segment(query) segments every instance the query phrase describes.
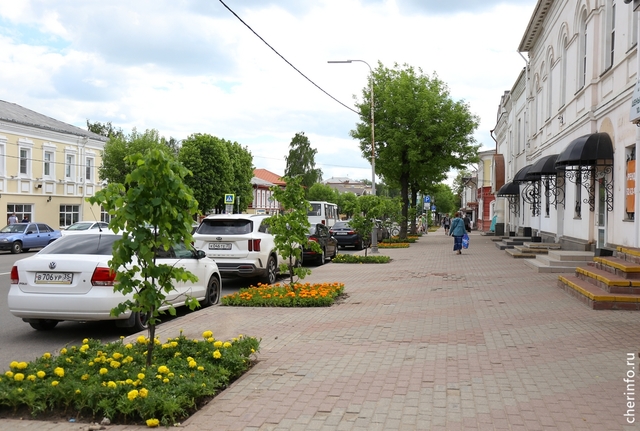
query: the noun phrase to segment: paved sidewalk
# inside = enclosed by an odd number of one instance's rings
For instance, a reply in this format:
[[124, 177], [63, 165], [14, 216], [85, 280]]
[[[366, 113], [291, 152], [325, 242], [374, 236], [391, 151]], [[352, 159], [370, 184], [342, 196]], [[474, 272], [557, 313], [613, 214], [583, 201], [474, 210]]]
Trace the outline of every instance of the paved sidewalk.
[[[640, 421], [640, 411], [627, 407], [627, 397], [640, 401], [640, 385], [629, 386], [622, 380], [628, 375], [637, 380], [640, 313], [625, 311], [593, 311], [557, 287], [557, 274], [539, 274], [495, 247], [491, 239], [472, 232], [470, 248], [460, 256], [452, 254], [452, 239], [439, 231], [425, 235], [408, 249], [380, 249], [380, 253], [393, 257], [392, 263], [383, 265], [328, 264], [314, 269], [307, 281], [344, 281], [348, 297], [341, 303], [328, 308], [302, 309], [261, 309], [212, 307], [163, 324], [157, 331], [161, 340], [183, 333], [197, 339], [204, 330], [212, 330], [216, 339], [229, 339], [241, 334], [263, 338], [256, 366], [180, 426], [186, 430], [565, 430], [640, 430], [640, 425], [627, 425], [627, 419]], [[87, 424], [5, 420], [0, 423], [0, 430], [66, 431], [88, 429]], [[141, 431], [145, 426], [106, 426], [106, 430]]]

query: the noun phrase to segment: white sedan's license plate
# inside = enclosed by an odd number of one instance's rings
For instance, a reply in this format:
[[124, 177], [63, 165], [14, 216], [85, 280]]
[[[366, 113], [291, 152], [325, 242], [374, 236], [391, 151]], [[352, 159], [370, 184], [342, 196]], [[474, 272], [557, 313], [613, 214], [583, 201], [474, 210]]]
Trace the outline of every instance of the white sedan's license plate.
[[71, 272], [38, 272], [35, 276], [35, 283], [40, 284], [44, 283], [49, 284], [71, 284], [73, 276]]
[[231, 250], [232, 248], [232, 244], [230, 243], [210, 243], [209, 245], [209, 249], [212, 250]]

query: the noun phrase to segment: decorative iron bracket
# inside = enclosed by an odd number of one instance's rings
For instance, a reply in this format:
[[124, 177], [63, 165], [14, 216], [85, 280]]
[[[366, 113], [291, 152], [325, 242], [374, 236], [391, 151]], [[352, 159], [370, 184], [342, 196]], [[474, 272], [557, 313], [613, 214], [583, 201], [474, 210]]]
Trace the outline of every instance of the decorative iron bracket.
[[613, 211], [613, 167], [609, 165], [602, 165], [598, 166], [595, 165], [591, 166], [577, 166], [572, 169], [566, 169], [564, 177], [570, 182], [584, 186], [589, 196], [582, 201], [588, 204], [591, 212], [595, 212], [595, 181], [604, 182], [605, 192], [605, 199], [607, 207], [607, 211]]

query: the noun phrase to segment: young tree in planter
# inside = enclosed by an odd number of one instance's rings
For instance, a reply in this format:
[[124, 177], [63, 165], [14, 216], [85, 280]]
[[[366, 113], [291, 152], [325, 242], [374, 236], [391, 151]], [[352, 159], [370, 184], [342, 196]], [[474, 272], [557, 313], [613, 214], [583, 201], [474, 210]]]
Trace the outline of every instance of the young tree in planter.
[[310, 269], [303, 267], [298, 263], [302, 262], [302, 248], [310, 249], [321, 253], [321, 247], [315, 241], [309, 241], [307, 237], [310, 225], [307, 214], [312, 207], [304, 197], [305, 191], [301, 184], [302, 177], [282, 177], [286, 184], [286, 188], [272, 187], [273, 198], [279, 202], [284, 210], [282, 214], [269, 218], [269, 225], [270, 231], [274, 236], [275, 245], [279, 254], [287, 259], [287, 263], [281, 265], [280, 271], [289, 273], [291, 286], [297, 281], [296, 277], [303, 279], [311, 273]]
[[[355, 231], [359, 233], [362, 239], [364, 244], [371, 244], [371, 239], [372, 231], [375, 223], [382, 213], [384, 206], [378, 196], [366, 195], [368, 196], [360, 196], [357, 201], [358, 205], [358, 209], [356, 214], [354, 214], [349, 224]], [[367, 246], [365, 249], [365, 257], [367, 256], [368, 248]]]
[[[125, 301], [111, 311], [116, 316], [130, 309], [134, 314], [136, 328], [147, 326], [149, 340], [147, 358], [147, 365], [151, 365], [156, 325], [159, 321], [160, 307], [166, 304], [166, 294], [172, 290], [174, 282], [197, 281], [196, 276], [182, 268], [156, 263], [158, 249], [167, 250], [178, 241], [188, 244], [192, 241], [191, 230], [193, 216], [199, 208], [190, 189], [185, 186], [184, 179], [190, 173], [170, 155], [158, 149], [151, 149], [143, 156], [138, 153], [126, 157], [126, 164], [136, 167], [125, 177], [125, 184], [112, 183], [88, 199], [89, 203], [102, 205], [112, 217], [108, 227], [116, 233], [122, 232], [122, 237], [114, 245], [113, 256], [109, 263], [110, 268], [117, 273], [114, 289], [126, 295], [133, 293], [133, 299]], [[186, 305], [193, 309], [199, 304], [195, 298], [186, 298]], [[175, 309], [171, 306], [168, 313], [175, 316]]]

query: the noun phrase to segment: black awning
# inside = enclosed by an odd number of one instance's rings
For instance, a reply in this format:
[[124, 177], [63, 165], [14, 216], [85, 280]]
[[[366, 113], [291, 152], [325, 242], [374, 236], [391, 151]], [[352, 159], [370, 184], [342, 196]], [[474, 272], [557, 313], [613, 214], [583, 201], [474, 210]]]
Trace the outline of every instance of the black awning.
[[518, 184], [513, 182], [509, 182], [502, 186], [498, 192], [495, 194], [498, 196], [519, 196], [520, 194], [519, 186]]
[[567, 166], [596, 166], [600, 165], [609, 166], [613, 165], [613, 146], [610, 136], [606, 133], [596, 133], [582, 136], [572, 141], [558, 157], [556, 160], [556, 167], [561, 168]]
[[558, 157], [558, 154], [554, 154], [547, 156], [543, 157], [534, 163], [528, 171], [526, 175], [527, 180], [532, 181], [539, 180], [543, 176], [552, 176], [557, 174], [556, 166], [556, 161]]
[[533, 165], [528, 165], [518, 171], [514, 177], [512, 181], [515, 183], [526, 182], [531, 180], [526, 178], [527, 174], [532, 166]]

